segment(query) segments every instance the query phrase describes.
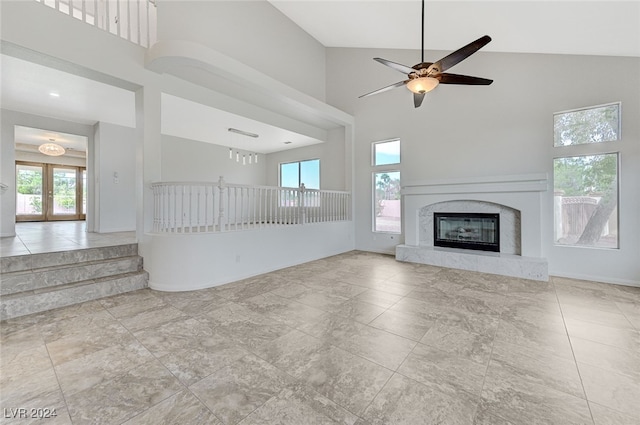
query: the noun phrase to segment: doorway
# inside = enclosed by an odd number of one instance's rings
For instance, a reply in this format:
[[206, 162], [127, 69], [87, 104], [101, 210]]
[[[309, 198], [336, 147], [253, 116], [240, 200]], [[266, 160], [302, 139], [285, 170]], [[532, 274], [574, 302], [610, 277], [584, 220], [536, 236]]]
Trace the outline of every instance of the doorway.
[[47, 221], [70, 220], [84, 220], [86, 216], [86, 168], [77, 166], [39, 163], [16, 161], [16, 221]]
[[87, 137], [72, 134], [15, 125], [14, 130], [15, 142], [16, 222], [35, 221], [58, 221], [85, 220], [87, 212]]

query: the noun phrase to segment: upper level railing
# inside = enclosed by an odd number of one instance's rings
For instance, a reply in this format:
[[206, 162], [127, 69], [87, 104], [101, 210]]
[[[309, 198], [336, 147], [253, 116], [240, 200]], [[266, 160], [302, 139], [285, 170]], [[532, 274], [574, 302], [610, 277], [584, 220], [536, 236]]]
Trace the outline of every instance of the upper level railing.
[[154, 199], [154, 214], [153, 231], [161, 233], [209, 233], [253, 229], [278, 226], [351, 220], [351, 197], [350, 192], [306, 189], [302, 184], [300, 188], [294, 188], [229, 184], [221, 177], [218, 182], [162, 182], [152, 184]]
[[34, 0], [37, 2], [55, 9], [68, 15], [144, 47], [149, 47], [155, 43], [157, 32], [157, 20], [155, 0]]

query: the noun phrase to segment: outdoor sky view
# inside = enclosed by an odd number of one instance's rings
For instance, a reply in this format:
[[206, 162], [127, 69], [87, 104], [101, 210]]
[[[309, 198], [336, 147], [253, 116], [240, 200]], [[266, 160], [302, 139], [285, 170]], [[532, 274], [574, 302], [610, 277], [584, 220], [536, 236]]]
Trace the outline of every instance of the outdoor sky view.
[[320, 189], [320, 161], [317, 159], [304, 161], [280, 164], [280, 183], [282, 187], [298, 188], [302, 182], [307, 189]]

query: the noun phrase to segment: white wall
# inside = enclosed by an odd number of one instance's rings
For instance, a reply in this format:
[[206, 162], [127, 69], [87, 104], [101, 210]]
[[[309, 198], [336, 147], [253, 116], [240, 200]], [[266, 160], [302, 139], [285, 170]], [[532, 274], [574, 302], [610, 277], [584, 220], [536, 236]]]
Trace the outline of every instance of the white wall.
[[321, 100], [325, 100], [325, 50], [322, 45], [265, 0], [257, 1], [158, 1], [158, 40], [187, 40], [200, 43], [254, 68], [298, 90]]
[[21, 161], [62, 165], [66, 165], [82, 167], [86, 167], [87, 161], [85, 157], [64, 155], [55, 157], [45, 155], [39, 152], [16, 150], [15, 153], [15, 161]]
[[[611, 144], [609, 149], [621, 152], [620, 177], [620, 250], [610, 250], [558, 247], [552, 244], [552, 189], [543, 195], [543, 255], [548, 258], [551, 274], [640, 285], [640, 264], [637, 253], [640, 248], [640, 180], [640, 122], [640, 58], [634, 58], [490, 53], [480, 52], [453, 68], [451, 72], [495, 79], [493, 85], [480, 87], [441, 85], [427, 95], [421, 108], [415, 109], [409, 92], [405, 87], [358, 100], [359, 95], [404, 79], [403, 74], [373, 62], [372, 57], [381, 57], [411, 66], [420, 60], [418, 51], [332, 48], [327, 50], [327, 99], [329, 103], [356, 116], [355, 161], [356, 248], [366, 250], [391, 252], [398, 241], [396, 237], [371, 233], [372, 168], [370, 164], [371, 142], [398, 137], [402, 140], [400, 171], [404, 182], [508, 175], [546, 173], [552, 178], [552, 158], [557, 155], [589, 152], [592, 146], [564, 149], [553, 149], [553, 112], [621, 100], [623, 107], [622, 140]], [[450, 52], [427, 52], [426, 59], [439, 59]], [[607, 78], [601, 74], [602, 63], [607, 63]]]
[[96, 199], [97, 217], [95, 231], [102, 233], [126, 231], [132, 231], [136, 229], [136, 195], [135, 191], [136, 161], [136, 139], [135, 129], [102, 122], [95, 125], [95, 150], [94, 161], [96, 173]]
[[227, 183], [262, 185], [266, 184], [266, 161], [264, 155], [260, 155], [258, 164], [244, 165], [235, 161], [235, 150], [233, 160], [229, 159], [229, 152], [228, 147], [171, 136], [162, 135], [162, 181], [217, 182], [222, 175]]

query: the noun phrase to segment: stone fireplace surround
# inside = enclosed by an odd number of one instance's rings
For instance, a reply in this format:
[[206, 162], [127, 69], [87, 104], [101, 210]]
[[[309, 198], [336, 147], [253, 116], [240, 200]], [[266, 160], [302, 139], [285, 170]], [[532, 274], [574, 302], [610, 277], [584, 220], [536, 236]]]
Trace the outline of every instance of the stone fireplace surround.
[[[548, 263], [542, 256], [542, 225], [543, 195], [548, 191], [547, 174], [528, 174], [468, 179], [458, 179], [411, 183], [403, 186], [402, 193], [404, 202], [405, 244], [396, 246], [396, 260], [412, 262], [544, 281], [548, 281]], [[499, 213], [501, 222], [500, 253], [486, 252], [437, 247], [433, 246], [433, 211], [440, 212], [476, 212]]]

